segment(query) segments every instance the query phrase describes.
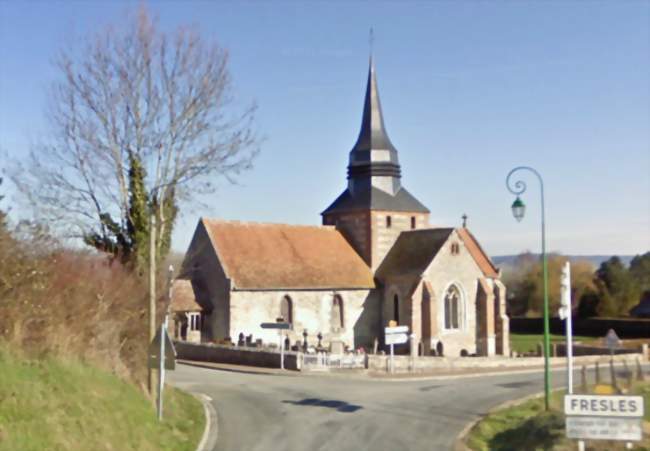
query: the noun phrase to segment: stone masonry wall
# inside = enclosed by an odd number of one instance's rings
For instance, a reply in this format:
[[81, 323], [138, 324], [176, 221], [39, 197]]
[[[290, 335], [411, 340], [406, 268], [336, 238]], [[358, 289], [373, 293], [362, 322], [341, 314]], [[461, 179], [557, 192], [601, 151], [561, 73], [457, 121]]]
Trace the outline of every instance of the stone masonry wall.
[[228, 311], [229, 307], [230, 280], [228, 280], [211, 243], [207, 232], [203, 224], [199, 223], [191, 242], [182, 265], [181, 277], [191, 280], [197, 302], [204, 308], [204, 321], [202, 333], [204, 340], [218, 340], [228, 337], [230, 328]]
[[[292, 301], [293, 329], [286, 332], [292, 345], [298, 341], [303, 342], [303, 329], [308, 330], [308, 341], [310, 345], [316, 345], [319, 331], [323, 336], [322, 345], [328, 346], [332, 338], [341, 339], [346, 345], [356, 348], [362, 346], [371, 350], [375, 338], [379, 333], [379, 297], [375, 290], [289, 290], [285, 291], [232, 291], [230, 297], [230, 335], [235, 342], [241, 332], [246, 336], [253, 334], [253, 340], [261, 338], [265, 343], [279, 343], [278, 330], [262, 329], [259, 325], [264, 322], [274, 322], [280, 314], [281, 299], [287, 294]], [[334, 295], [341, 296], [343, 303], [343, 312], [344, 328], [338, 332], [333, 330], [332, 311]]]
[[[411, 218], [415, 218], [415, 229], [421, 229], [429, 226], [429, 214], [423, 213], [395, 212], [381, 211], [371, 211], [371, 262], [369, 263], [373, 272], [377, 269], [386, 255], [393, 245], [402, 231], [414, 230], [411, 226]], [[388, 228], [387, 219], [390, 215], [390, 226]]]

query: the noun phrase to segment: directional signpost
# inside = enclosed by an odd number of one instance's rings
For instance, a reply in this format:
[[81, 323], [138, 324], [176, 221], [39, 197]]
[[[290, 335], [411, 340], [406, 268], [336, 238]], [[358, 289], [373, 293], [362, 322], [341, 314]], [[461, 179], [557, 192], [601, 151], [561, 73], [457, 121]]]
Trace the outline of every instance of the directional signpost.
[[393, 326], [391, 327], [385, 327], [385, 344], [390, 345], [390, 372], [393, 373], [394, 371], [394, 344], [402, 344], [408, 342], [408, 326]]
[[279, 333], [280, 337], [280, 365], [281, 369], [284, 369], [284, 345], [283, 341], [282, 330], [287, 330], [291, 328], [291, 324], [286, 322], [267, 322], [259, 324], [262, 329], [277, 329]]
[[162, 420], [163, 397], [165, 370], [175, 370], [176, 350], [167, 332], [167, 316], [151, 343], [148, 352], [149, 356], [148, 361], [148, 367], [152, 369], [158, 369], [159, 375], [158, 406], [158, 418]]
[[642, 424], [644, 413], [644, 405], [642, 396], [576, 395], [566, 395], [564, 399], [564, 408], [566, 419], [566, 433], [568, 438], [575, 439], [637, 441], [642, 440]]

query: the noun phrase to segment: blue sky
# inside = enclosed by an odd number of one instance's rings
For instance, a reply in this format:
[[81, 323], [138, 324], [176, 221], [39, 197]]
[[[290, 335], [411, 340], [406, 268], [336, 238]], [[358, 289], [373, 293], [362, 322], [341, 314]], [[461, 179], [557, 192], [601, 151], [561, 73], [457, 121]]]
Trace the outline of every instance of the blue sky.
[[[219, 191], [203, 201], [207, 204], [186, 209], [176, 228], [173, 247], [178, 250], [186, 248], [199, 216], [270, 222], [319, 224], [321, 211], [345, 188], [347, 156], [358, 134], [367, 72], [369, 27], [375, 30], [374, 54], [388, 135], [400, 152], [404, 185], [430, 209], [432, 225], [459, 225], [462, 213], [469, 215], [469, 226], [492, 256], [539, 248], [539, 192], [532, 179], [525, 197], [529, 213], [522, 223], [514, 222], [509, 207], [513, 199], [503, 181], [510, 168], [522, 164], [535, 166], [545, 177], [549, 249], [574, 254], [631, 254], [650, 250], [650, 1], [427, 2], [149, 2], [165, 30], [191, 23], [229, 49], [237, 98], [243, 105], [253, 100], [260, 104], [257, 129], [265, 139], [254, 169], [244, 174], [235, 186], [221, 181]], [[112, 1], [26, 2], [0, 0], [0, 146], [11, 158], [26, 156], [30, 143], [48, 130], [43, 118], [47, 87], [55, 76], [49, 61], [66, 42], [111, 22], [120, 23], [126, 10], [137, 3]], [[25, 213], [14, 207], [11, 212], [15, 220]]]

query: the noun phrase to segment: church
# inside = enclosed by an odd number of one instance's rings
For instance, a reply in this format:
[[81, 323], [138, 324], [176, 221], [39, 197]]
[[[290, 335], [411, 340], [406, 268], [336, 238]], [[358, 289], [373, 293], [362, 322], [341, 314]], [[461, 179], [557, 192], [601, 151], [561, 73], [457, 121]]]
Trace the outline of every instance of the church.
[[244, 337], [253, 342], [278, 343], [278, 331], [261, 328], [260, 323], [282, 320], [291, 324], [285, 336], [290, 343], [320, 343], [326, 347], [337, 341], [350, 349], [372, 349], [375, 342], [384, 345], [384, 329], [389, 323], [408, 326], [420, 355], [509, 355], [509, 325], [505, 310], [506, 288], [500, 280], [500, 274], [467, 227], [443, 227], [430, 225], [430, 211], [403, 186], [398, 152], [388, 136], [383, 118], [374, 65], [371, 58], [359, 135], [349, 154], [346, 189], [322, 213], [322, 226], [311, 226], [200, 219], [184, 259], [180, 278], [173, 289], [185, 295], [172, 298], [172, 309], [190, 319], [190, 328], [197, 340], [219, 342], [227, 341], [238, 342]]

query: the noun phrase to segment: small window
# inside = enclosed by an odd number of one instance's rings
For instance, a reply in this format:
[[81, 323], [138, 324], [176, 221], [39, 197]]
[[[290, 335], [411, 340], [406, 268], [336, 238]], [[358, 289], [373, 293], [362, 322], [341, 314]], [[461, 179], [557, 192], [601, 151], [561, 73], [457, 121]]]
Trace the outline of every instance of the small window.
[[191, 331], [197, 331], [201, 330], [201, 317], [200, 313], [195, 313], [193, 312], [188, 314], [188, 329]]
[[415, 229], [416, 227], [416, 219], [413, 215], [411, 218], [411, 229]]
[[393, 318], [398, 325], [399, 323], [399, 299], [397, 294], [394, 295], [393, 310], [394, 310], [393, 314]]
[[460, 252], [460, 247], [458, 243], [452, 243], [451, 248], [451, 254], [454, 255], [458, 255]]
[[343, 301], [340, 295], [335, 295], [333, 299], [331, 325], [333, 331], [339, 331], [344, 328], [344, 316]]
[[292, 301], [290, 297], [285, 295], [282, 299], [281, 304], [281, 309], [280, 316], [283, 318], [284, 322], [291, 324], [293, 323], [293, 316]]
[[386, 226], [387, 228], [391, 228], [392, 224], [392, 218], [390, 215], [386, 217]]

